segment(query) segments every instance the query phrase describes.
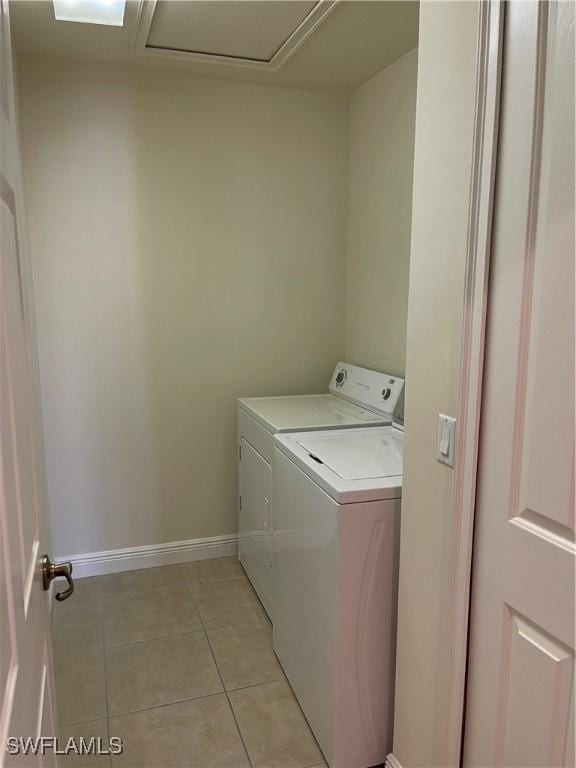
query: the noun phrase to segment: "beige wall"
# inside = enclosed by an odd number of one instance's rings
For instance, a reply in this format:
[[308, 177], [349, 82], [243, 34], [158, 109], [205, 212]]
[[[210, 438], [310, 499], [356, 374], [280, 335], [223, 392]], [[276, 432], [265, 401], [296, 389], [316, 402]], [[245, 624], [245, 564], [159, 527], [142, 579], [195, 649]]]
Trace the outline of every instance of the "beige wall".
[[346, 315], [346, 357], [349, 362], [403, 376], [405, 370], [406, 324], [410, 246], [415, 113], [416, 107], [417, 49], [413, 49], [352, 93], [350, 107], [350, 127]]
[[347, 100], [342, 96], [193, 78], [171, 72], [139, 72], [79, 62], [38, 59], [19, 62], [24, 164], [35, 284], [49, 488], [56, 556], [236, 532], [235, 471], [235, 401], [238, 396], [324, 391], [335, 361], [343, 356], [347, 153]]
[[435, 461], [435, 447], [438, 412], [456, 416], [457, 402], [473, 130], [479, 5], [475, 2], [421, 2], [410, 282], [406, 376], [406, 431], [401, 543], [394, 742], [394, 753], [404, 768], [442, 766], [444, 692], [441, 685], [447, 666], [446, 618], [449, 612], [449, 559], [452, 512], [453, 471]]

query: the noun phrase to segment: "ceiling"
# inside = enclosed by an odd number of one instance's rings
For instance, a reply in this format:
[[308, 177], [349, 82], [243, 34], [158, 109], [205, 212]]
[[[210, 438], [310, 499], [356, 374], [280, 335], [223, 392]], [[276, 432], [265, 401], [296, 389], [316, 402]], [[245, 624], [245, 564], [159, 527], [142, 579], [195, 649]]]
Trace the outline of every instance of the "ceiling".
[[336, 3], [299, 0], [160, 0], [155, 4], [128, 0], [123, 28], [55, 21], [52, 0], [11, 0], [10, 7], [15, 48], [19, 56], [53, 56], [129, 64], [140, 67], [173, 68], [204, 76], [264, 83], [297, 88], [353, 90], [415, 46], [418, 38], [418, 3], [413, 0], [342, 0]]
[[195, 2], [170, 2], [159, 0], [155, 5], [149, 29], [145, 37], [146, 46], [158, 49], [167, 49], [229, 57], [235, 57], [238, 61], [269, 62], [280, 48], [316, 7], [329, 3], [280, 0], [273, 2], [221, 0], [214, 2], [199, 0]]

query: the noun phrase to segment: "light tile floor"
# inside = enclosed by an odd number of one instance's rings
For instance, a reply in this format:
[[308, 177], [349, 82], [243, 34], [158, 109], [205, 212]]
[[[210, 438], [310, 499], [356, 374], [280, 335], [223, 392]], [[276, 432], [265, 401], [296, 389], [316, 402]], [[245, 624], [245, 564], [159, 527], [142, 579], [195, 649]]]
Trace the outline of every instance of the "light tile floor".
[[236, 558], [224, 558], [77, 580], [76, 594], [70, 601], [55, 605], [53, 633], [57, 698], [61, 737], [119, 736], [125, 742], [123, 755], [108, 757], [65, 757], [63, 766], [117, 766], [137, 768], [305, 768], [324, 765], [321, 753], [272, 650], [272, 626]]

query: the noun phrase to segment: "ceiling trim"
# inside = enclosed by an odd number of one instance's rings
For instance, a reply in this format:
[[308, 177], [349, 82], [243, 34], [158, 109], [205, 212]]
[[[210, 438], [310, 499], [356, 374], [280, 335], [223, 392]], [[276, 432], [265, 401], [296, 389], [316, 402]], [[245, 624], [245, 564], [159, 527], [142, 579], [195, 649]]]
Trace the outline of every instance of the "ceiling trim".
[[221, 64], [270, 71], [278, 71], [304, 42], [308, 37], [338, 4], [341, 0], [320, 0], [275, 53], [270, 60], [266, 61], [230, 56], [148, 46], [147, 42], [156, 7], [157, 0], [140, 0], [137, 14], [134, 38], [132, 48], [136, 53], [148, 56], [167, 57], [190, 61]]

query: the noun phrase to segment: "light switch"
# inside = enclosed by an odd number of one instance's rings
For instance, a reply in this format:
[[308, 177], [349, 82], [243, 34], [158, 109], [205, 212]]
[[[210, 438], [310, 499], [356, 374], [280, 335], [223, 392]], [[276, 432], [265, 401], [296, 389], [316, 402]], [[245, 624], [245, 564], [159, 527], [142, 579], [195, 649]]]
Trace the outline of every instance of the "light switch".
[[436, 457], [439, 462], [450, 467], [454, 466], [455, 437], [456, 423], [456, 419], [439, 413], [438, 420], [437, 445], [437, 450]]

